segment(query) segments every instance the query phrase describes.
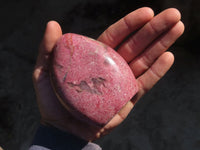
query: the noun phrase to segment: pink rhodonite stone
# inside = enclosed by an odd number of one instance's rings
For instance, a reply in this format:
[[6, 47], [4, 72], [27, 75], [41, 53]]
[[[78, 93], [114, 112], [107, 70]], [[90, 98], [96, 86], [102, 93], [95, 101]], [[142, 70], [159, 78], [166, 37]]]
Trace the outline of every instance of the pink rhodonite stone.
[[67, 109], [75, 116], [80, 119], [96, 125], [102, 126], [109, 122], [131, 98], [137, 93], [138, 89], [137, 83], [135, 78], [131, 70], [128, 65], [122, 57], [116, 52], [111, 48], [97, 41], [87, 37], [75, 34], [69, 33], [62, 36], [57, 43], [53, 53], [51, 75], [51, 81], [57, 96], [60, 101], [64, 106]]

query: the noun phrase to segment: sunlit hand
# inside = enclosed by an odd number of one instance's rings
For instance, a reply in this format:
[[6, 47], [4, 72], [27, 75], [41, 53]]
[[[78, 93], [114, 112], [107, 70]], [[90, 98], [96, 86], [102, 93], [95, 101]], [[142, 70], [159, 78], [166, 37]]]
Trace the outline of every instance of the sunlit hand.
[[101, 34], [98, 40], [114, 48], [118, 47], [117, 51], [127, 62], [135, 75], [139, 86], [139, 91], [137, 95], [123, 107], [119, 113], [104, 127], [102, 128], [90, 125], [75, 118], [62, 106], [55, 95], [50, 83], [49, 72], [50, 57], [56, 42], [62, 34], [62, 31], [59, 24], [54, 21], [50, 21], [47, 25], [45, 33], [39, 49], [39, 53], [33, 75], [33, 81], [36, 92], [38, 105], [41, 115], [41, 122], [44, 124], [53, 126], [76, 135], [86, 140], [92, 140], [98, 138], [107, 133], [120, 124], [127, 116], [138, 100], [149, 90], [150, 90], [157, 81], [162, 78], [172, 65], [174, 60], [173, 54], [170, 52], [165, 52], [176, 40], [184, 32], [184, 26], [180, 19], [180, 14], [178, 10], [174, 9], [167, 9], [154, 17], [153, 11], [149, 8], [141, 8], [132, 12], [111, 26]]

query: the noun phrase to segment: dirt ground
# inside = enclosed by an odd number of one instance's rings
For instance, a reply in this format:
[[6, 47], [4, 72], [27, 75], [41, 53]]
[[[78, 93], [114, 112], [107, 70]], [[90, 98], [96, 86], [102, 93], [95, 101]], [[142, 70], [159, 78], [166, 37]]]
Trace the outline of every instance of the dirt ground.
[[0, 6], [0, 16], [1, 20], [0, 29], [0, 66], [1, 70], [0, 75], [0, 146], [6, 150], [26, 150], [30, 143], [38, 126], [40, 117], [32, 84], [32, 72], [36, 59], [38, 46], [42, 37], [47, 21], [51, 20], [55, 20], [59, 22], [63, 29], [63, 33], [72, 32], [89, 36], [95, 38], [110, 25], [128, 13], [140, 7], [145, 6], [151, 7], [158, 13], [166, 8], [173, 7], [178, 8], [182, 14], [182, 19], [185, 24], [186, 29], [184, 34], [170, 49], [175, 55], [175, 63], [172, 68], [158, 84], [146, 95], [138, 102], [126, 120], [110, 134], [96, 141], [104, 150], [192, 150], [200, 150], [200, 144], [200, 53], [198, 44], [200, 37], [200, 1], [196, 0], [154, 0], [150, 2], [143, 2], [131, 0], [88, 0], [84, 1], [78, 0], [61, 0], [57, 2], [53, 0], [34, 1], [20, 0], [7, 1], [3, 0]]

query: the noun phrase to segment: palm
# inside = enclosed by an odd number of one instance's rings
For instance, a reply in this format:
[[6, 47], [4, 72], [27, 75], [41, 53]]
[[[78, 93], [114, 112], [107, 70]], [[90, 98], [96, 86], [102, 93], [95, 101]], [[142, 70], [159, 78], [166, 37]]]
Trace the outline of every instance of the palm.
[[[59, 25], [53, 21], [48, 23], [44, 37], [40, 47], [39, 54], [33, 76], [34, 84], [36, 91], [38, 103], [43, 123], [52, 125], [56, 127], [70, 132], [86, 140], [90, 140], [97, 138], [106, 133], [121, 123], [127, 116], [137, 101], [166, 73], [173, 63], [174, 56], [169, 52], [165, 52], [176, 40], [183, 32], [184, 27], [180, 19], [180, 15], [178, 11], [174, 9], [169, 9], [165, 11], [153, 18], [153, 12], [148, 8], [141, 8], [131, 13], [108, 28], [98, 39], [100, 41], [114, 48], [121, 44], [117, 52], [126, 60], [136, 77], [140, 88], [138, 94], [130, 101], [126, 105], [105, 127], [101, 128], [89, 125], [76, 119], [65, 109], [62, 106], [57, 99], [50, 84], [49, 73], [49, 58], [57, 39], [63, 34]], [[124, 41], [125, 38], [135, 31], [138, 31], [127, 40]]]

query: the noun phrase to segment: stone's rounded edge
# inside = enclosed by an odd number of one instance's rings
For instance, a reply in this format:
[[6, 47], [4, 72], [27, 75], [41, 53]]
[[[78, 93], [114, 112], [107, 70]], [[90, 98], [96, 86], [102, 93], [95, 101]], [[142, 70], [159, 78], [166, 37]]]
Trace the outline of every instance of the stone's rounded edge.
[[[71, 112], [71, 114], [77, 117], [81, 120], [85, 121], [91, 124], [98, 126], [103, 126], [109, 122], [114, 116], [114, 115], [105, 122], [101, 123], [103, 122], [100, 123], [100, 121], [96, 121], [92, 120], [87, 116], [78, 111], [74, 106], [69, 103], [67, 103], [63, 100], [63, 96], [60, 95], [63, 95], [59, 93], [59, 86], [54, 83], [51, 81], [54, 87], [54, 90], [59, 100], [64, 107]], [[113, 51], [111, 52], [115, 54], [113, 55], [118, 55], [116, 56], [122, 60], [119, 61], [124, 61], [122, 62], [128, 66], [125, 68], [129, 70], [129, 74], [131, 73], [133, 75], [133, 79], [132, 80], [134, 85], [133, 85], [136, 89], [135, 88], [135, 92], [132, 92], [132, 96], [129, 100], [136, 94], [138, 90], [138, 86], [134, 75], [127, 63], [117, 52], [108, 46], [103, 43], [100, 42], [88, 37], [81, 35], [80, 35], [73, 33], [66, 33], [61, 37], [57, 43], [60, 44], [64, 44], [62, 43], [63, 41], [61, 40], [68, 41], [66, 40], [71, 39], [72, 41], [72, 36], [75, 36], [79, 38], [79, 40], [82, 39], [92, 40], [94, 42], [104, 46], [105, 47], [109, 47], [109, 49]], [[126, 101], [121, 108], [123, 108], [126, 104], [129, 101]], [[121, 109], [120, 109], [116, 112], [118, 113]], [[52, 74], [51, 77], [51, 79], [55, 80], [52, 78]], [[67, 44], [71, 44], [73, 43], [69, 43]], [[60, 48], [58, 47], [56, 46], [56, 48]]]
[[[56, 73], [53, 73], [53, 65], [52, 63], [54, 62], [51, 62], [51, 68], [49, 72], [50, 76], [50, 82], [53, 90], [57, 98], [63, 107], [70, 113], [74, 116], [78, 118], [78, 119], [88, 123], [89, 124], [101, 127], [102, 127], [106, 124], [100, 124], [96, 122], [95, 122], [89, 118], [85, 115], [84, 115], [78, 111], [74, 106], [69, 103], [67, 103], [67, 101], [64, 102], [62, 94], [60, 94], [58, 85], [56, 84], [56, 80], [54, 74]], [[62, 40], [61, 37], [60, 40]]]
[[[50, 82], [54, 92], [59, 101], [64, 108], [70, 112], [68, 113], [70, 113], [74, 116], [78, 118], [78, 119], [88, 123], [89, 124], [96, 126], [101, 127], [105, 126], [105, 123], [98, 123], [92, 120], [85, 115], [84, 115], [78, 111], [74, 106], [69, 103], [66, 103], [67, 101], [64, 102], [62, 94], [61, 95], [59, 91], [59, 87], [56, 83], [56, 80], [54, 75], [55, 73], [54, 74], [53, 64], [54, 66], [53, 61], [52, 61], [51, 62], [49, 74], [50, 74]], [[57, 43], [58, 44], [63, 41], [63, 36], [57, 41], [57, 42], [54, 48], [53, 53], [54, 54], [57, 47]], [[67, 34], [63, 34], [66, 36], [76, 35], [76, 34], [72, 33], [65, 33]], [[51, 57], [51, 60], [54, 58], [52, 57]], [[81, 36], [79, 35], [77, 34], [78, 35], [76, 36]]]

